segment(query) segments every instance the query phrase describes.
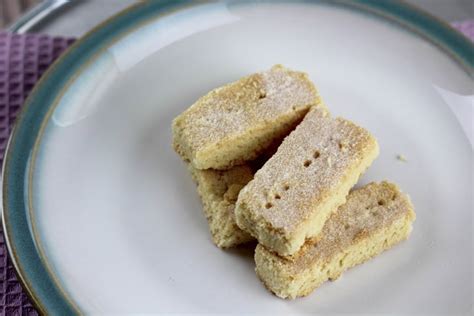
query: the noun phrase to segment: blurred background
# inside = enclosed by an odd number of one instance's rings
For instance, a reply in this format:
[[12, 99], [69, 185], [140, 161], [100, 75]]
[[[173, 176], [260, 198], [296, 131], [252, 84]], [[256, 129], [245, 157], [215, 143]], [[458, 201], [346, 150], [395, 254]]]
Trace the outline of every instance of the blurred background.
[[[10, 29], [20, 33], [29, 32], [39, 32], [56, 35], [76, 37], [80, 36], [105, 19], [126, 7], [138, 1], [138, 0], [28, 0], [0, 0], [0, 29], [4, 29], [10, 27]], [[407, 2], [418, 7], [447, 22], [452, 22], [461, 21], [474, 18], [474, 0], [404, 0]]]
[[2, 0], [0, 8], [1, 12], [0, 19], [0, 27], [4, 28], [10, 24], [14, 21], [24, 12], [39, 2], [39, 0]]

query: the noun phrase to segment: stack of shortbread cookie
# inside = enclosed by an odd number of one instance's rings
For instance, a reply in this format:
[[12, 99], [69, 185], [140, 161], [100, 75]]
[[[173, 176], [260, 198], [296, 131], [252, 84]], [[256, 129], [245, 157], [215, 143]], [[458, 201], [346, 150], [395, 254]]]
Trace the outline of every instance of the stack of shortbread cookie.
[[378, 155], [379, 148], [376, 139], [365, 129], [343, 118], [333, 118], [322, 101], [317, 90], [306, 74], [277, 65], [267, 71], [254, 74], [214, 90], [202, 97], [173, 121], [173, 145], [176, 151], [186, 162], [197, 185], [214, 243], [221, 248], [229, 248], [256, 239], [258, 243], [255, 252], [256, 272], [267, 288], [283, 299], [307, 295], [326, 280], [334, 280], [345, 270], [355, 265], [362, 263], [408, 237], [415, 217], [413, 207], [407, 195], [401, 193], [397, 186], [387, 182], [373, 183], [351, 191], [361, 175]]

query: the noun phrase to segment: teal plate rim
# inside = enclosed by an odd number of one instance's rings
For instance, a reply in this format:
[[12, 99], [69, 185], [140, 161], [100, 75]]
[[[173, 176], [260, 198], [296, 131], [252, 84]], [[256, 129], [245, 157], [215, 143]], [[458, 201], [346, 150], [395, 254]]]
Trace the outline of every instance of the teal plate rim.
[[[74, 44], [50, 67], [37, 84], [26, 101], [18, 118], [7, 147], [3, 168], [3, 197], [2, 222], [8, 249], [19, 279], [32, 302], [40, 313], [65, 315], [81, 313], [80, 309], [61, 287], [48, 267], [47, 261], [37, 249], [35, 239], [29, 228], [29, 209], [25, 194], [28, 190], [28, 183], [24, 177], [29, 174], [30, 166], [29, 158], [36, 145], [43, 126], [51, 110], [80, 69], [96, 57], [108, 45], [148, 20], [174, 12], [185, 7], [197, 5], [203, 2], [159, 0], [139, 3], [128, 8], [110, 18], [92, 30]], [[338, 0], [329, 2], [329, 0], [302, 1], [304, 2], [339, 5], [376, 16], [399, 25], [410, 31], [418, 34], [438, 46], [452, 57], [472, 77], [474, 65], [474, 46], [468, 39], [444, 22], [406, 3], [395, 0]]]

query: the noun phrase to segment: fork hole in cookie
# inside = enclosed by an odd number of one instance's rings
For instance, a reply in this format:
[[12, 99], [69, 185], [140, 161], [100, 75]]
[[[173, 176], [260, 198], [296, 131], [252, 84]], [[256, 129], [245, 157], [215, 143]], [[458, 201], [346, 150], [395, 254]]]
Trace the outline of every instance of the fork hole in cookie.
[[279, 194], [275, 194], [274, 197], [277, 201], [278, 200], [282, 198], [281, 197]]
[[316, 159], [320, 157], [320, 152], [319, 151], [315, 151], [313, 155], [313, 159], [314, 158]]
[[342, 143], [343, 142], [338, 142], [338, 146], [339, 150], [340, 150], [344, 152], [348, 151], [347, 150], [347, 148], [346, 144]]
[[306, 160], [304, 163], [304, 167], [309, 167], [311, 165], [312, 161], [310, 160]]
[[284, 191], [288, 191], [290, 188], [291, 187], [287, 184], [286, 183], [283, 187]]
[[383, 200], [379, 200], [378, 203], [379, 206], [381, 206], [385, 205], [385, 201]]
[[269, 202], [265, 204], [265, 208], [268, 209], [270, 209], [273, 205], [273, 204]]
[[266, 98], [266, 93], [264, 92], [260, 92], [259, 97], [259, 99], [263, 99]]

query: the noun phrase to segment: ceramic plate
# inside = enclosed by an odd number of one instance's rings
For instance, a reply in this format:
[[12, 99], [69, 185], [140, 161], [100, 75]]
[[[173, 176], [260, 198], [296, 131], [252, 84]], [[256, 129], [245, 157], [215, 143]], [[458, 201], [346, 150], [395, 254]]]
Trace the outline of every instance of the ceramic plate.
[[[10, 250], [22, 282], [40, 311], [61, 314], [79, 312], [95, 314], [179, 312], [256, 313], [294, 314], [311, 312], [358, 313], [469, 313], [472, 309], [472, 146], [451, 105], [467, 100], [464, 95], [473, 94], [472, 67], [473, 46], [462, 36], [437, 20], [395, 1], [277, 1], [236, 1], [188, 4], [177, 2], [150, 1], [133, 7], [105, 23], [80, 40], [49, 71], [28, 99], [10, 142], [4, 170], [4, 223]], [[195, 187], [181, 159], [172, 151], [170, 127], [172, 119], [210, 89], [257, 71], [266, 69], [277, 63], [309, 73], [332, 112], [366, 126], [379, 140], [382, 153], [359, 183], [387, 179], [395, 182], [411, 196], [418, 216], [410, 239], [371, 261], [345, 273], [341, 280], [326, 284], [306, 298], [289, 301], [270, 295], [255, 276], [252, 249], [221, 251], [212, 244]], [[406, 163], [396, 159], [397, 154], [406, 157]]]

